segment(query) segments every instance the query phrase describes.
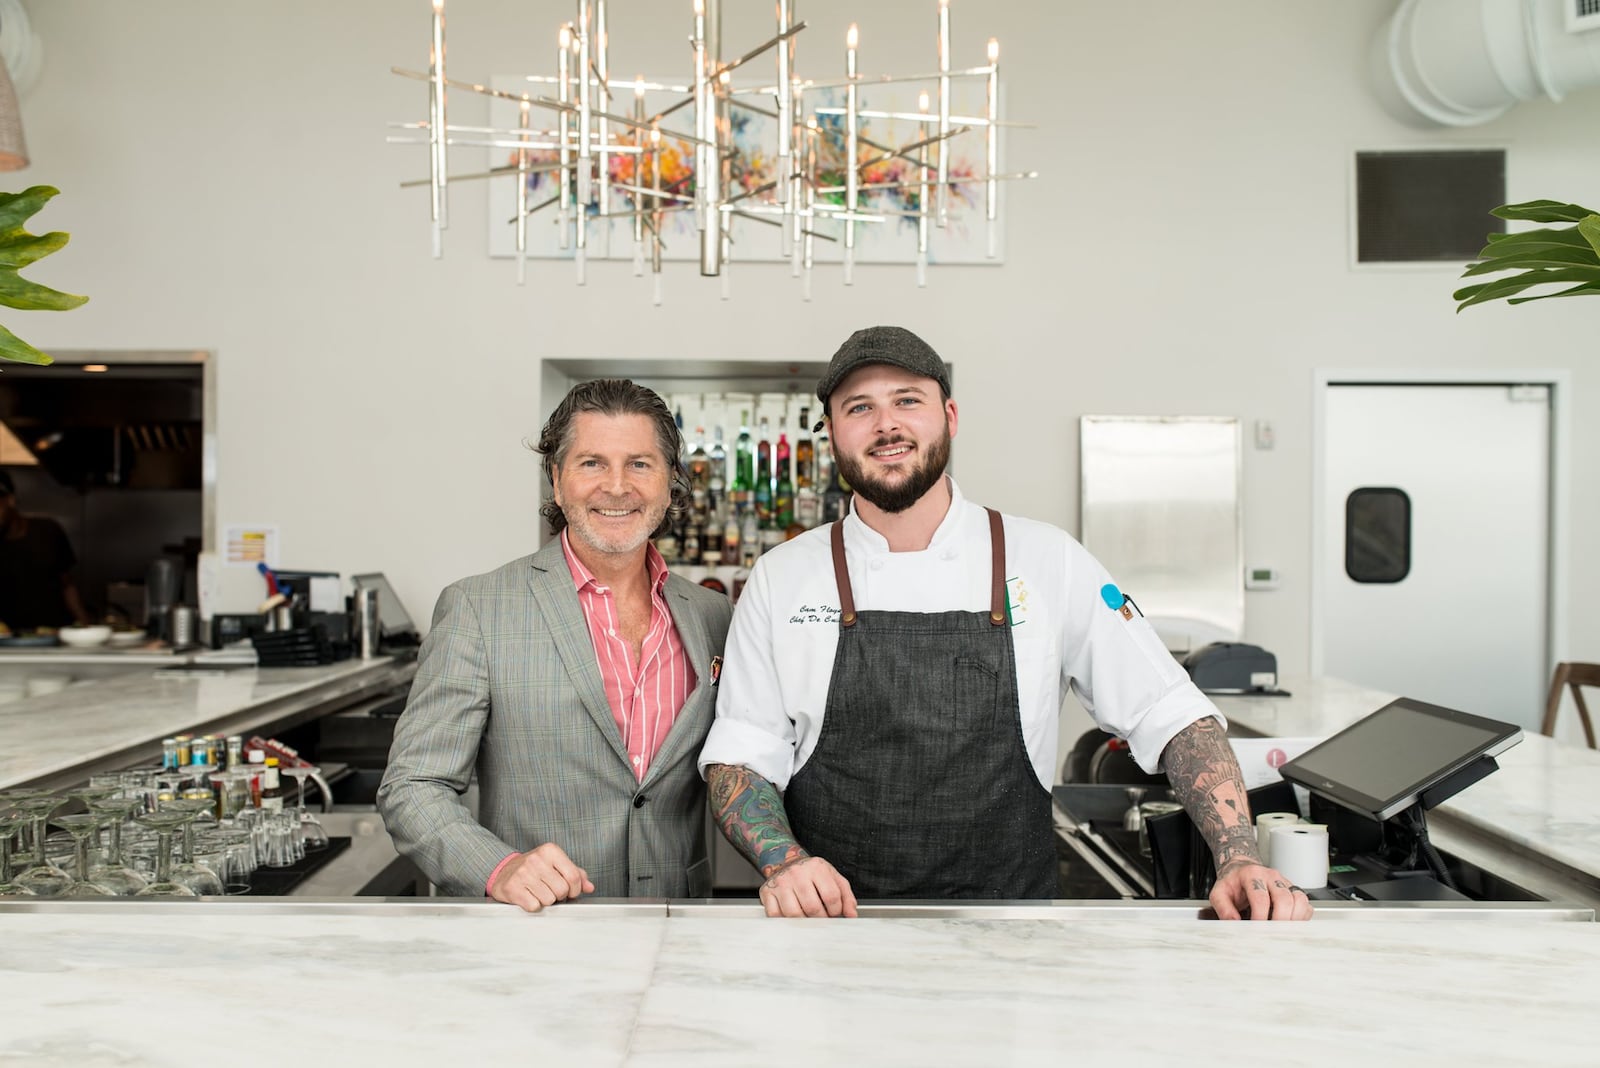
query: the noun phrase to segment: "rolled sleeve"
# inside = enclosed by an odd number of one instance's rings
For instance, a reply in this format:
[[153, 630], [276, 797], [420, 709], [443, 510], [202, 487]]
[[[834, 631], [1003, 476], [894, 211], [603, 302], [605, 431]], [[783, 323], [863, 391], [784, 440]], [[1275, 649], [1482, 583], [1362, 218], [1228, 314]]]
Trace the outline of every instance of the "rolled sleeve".
[[784, 790], [793, 772], [796, 735], [794, 725], [785, 713], [772, 636], [771, 599], [766, 569], [758, 562], [734, 612], [726, 644], [724, 665], [718, 688], [716, 718], [697, 762], [702, 777], [711, 763], [746, 767]]
[[1062, 670], [1082, 703], [1103, 729], [1127, 740], [1137, 764], [1148, 773], [1159, 772], [1164, 749], [1174, 736], [1195, 721], [1211, 715], [1227, 725], [1213, 704], [1196, 688], [1143, 615], [1134, 610], [1128, 619], [1117, 605], [1108, 604], [1102, 590], [1115, 584], [1106, 569], [1080, 545], [1073, 541], [1068, 554], [1068, 625], [1063, 628]]

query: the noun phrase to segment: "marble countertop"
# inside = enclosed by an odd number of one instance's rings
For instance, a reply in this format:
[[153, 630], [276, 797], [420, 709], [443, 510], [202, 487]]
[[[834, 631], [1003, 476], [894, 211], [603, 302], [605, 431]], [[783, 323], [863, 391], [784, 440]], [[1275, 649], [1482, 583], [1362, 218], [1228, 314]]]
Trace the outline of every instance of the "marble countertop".
[[[1600, 819], [1594, 806], [1600, 797], [1600, 751], [1570, 745], [1526, 731], [1521, 742], [1496, 758], [1501, 768], [1440, 806], [1437, 813], [1521, 850], [1543, 858], [1592, 883], [1600, 883]], [[1230, 722], [1246, 732], [1264, 736], [1302, 737], [1331, 735], [1395, 699], [1392, 695], [1328, 678], [1280, 681], [1291, 697], [1213, 696], [1214, 702]]]
[[284, 1057], [359, 1064], [544, 1063], [706, 1067], [771, 1061], [887, 1065], [1185, 1064], [1254, 1061], [1269, 1065], [1323, 1065], [1345, 1055], [1387, 1063], [1593, 1065], [1592, 991], [1600, 987], [1600, 924], [1458, 919], [1246, 924], [1196, 921], [1172, 910], [1134, 910], [1034, 918], [770, 920], [753, 913], [568, 905], [532, 917], [494, 904], [401, 906], [377, 916], [372, 908], [238, 908], [232, 902], [64, 903], [34, 907], [0, 905], [0, 1000], [8, 1009], [0, 1038], [0, 1063], [137, 1066], [194, 1063], [192, 1013], [229, 1022], [236, 1039]]
[[399, 668], [388, 657], [370, 661], [351, 660], [319, 667], [281, 668], [187, 664], [176, 670], [136, 669], [110, 677], [81, 682], [55, 693], [0, 704], [0, 789], [24, 784], [64, 785], [75, 775], [79, 780], [98, 765], [124, 766], [160, 753], [160, 739], [179, 733], [241, 733], [316, 705], [389, 685], [398, 679]]

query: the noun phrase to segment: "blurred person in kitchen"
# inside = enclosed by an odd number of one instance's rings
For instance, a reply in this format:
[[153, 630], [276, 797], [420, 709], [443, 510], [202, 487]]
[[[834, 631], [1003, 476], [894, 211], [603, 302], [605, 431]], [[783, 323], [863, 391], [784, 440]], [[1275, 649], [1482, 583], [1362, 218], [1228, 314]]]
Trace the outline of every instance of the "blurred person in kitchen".
[[[674, 418], [659, 395], [626, 379], [579, 383], [556, 407], [536, 444], [552, 494], [542, 510], [554, 537], [540, 551], [447, 587], [437, 603], [406, 710], [399, 718], [378, 804], [396, 846], [447, 894], [486, 895], [531, 911], [583, 895], [673, 897], [710, 895], [704, 814], [705, 788], [694, 762], [714, 716], [714, 696], [731, 609], [728, 599], [669, 571], [652, 542], [687, 507], [689, 486]], [[480, 814], [474, 819], [463, 799], [476, 770]]]
[[14, 481], [9, 471], [0, 468], [0, 620], [13, 634], [91, 622], [74, 579], [77, 559], [66, 534], [59, 523], [48, 517], [23, 515], [18, 506]]
[[1162, 770], [1213, 852], [1218, 876], [1210, 900], [1220, 918], [1305, 919], [1313, 912], [1305, 893], [1259, 860], [1244, 781], [1218, 712], [1190, 681], [1135, 605], [1080, 543], [1055, 526], [990, 510], [966, 499], [946, 469], [959, 418], [943, 360], [920, 337], [899, 327], [875, 327], [855, 332], [836, 353], [817, 387], [840, 470], [855, 493], [847, 518], [808, 532], [761, 555], [734, 614], [714, 725], [698, 763], [708, 777], [713, 815], [729, 839], [766, 877], [759, 893], [769, 915], [854, 916], [856, 899], [1047, 899], [1057, 896], [1058, 871], [1051, 798], [1059, 710], [1068, 685], [1104, 729], [1124, 738], [1145, 771]]

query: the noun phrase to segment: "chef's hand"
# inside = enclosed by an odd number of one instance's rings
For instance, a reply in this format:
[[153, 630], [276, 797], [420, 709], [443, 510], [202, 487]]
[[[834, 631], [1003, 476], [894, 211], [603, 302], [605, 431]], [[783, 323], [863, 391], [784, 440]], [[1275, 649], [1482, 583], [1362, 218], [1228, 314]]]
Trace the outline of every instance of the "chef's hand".
[[847, 880], [826, 860], [816, 856], [802, 856], [779, 867], [760, 887], [760, 899], [768, 916], [802, 917], [853, 917], [857, 915], [855, 897]]
[[511, 860], [500, 870], [489, 889], [492, 899], [518, 906], [529, 912], [536, 912], [559, 901], [574, 899], [585, 893], [593, 893], [595, 888], [584, 870], [576, 865], [557, 844], [546, 843]]
[[1220, 920], [1235, 920], [1243, 918], [1245, 912], [1251, 920], [1306, 920], [1311, 918], [1313, 909], [1305, 892], [1292, 884], [1280, 873], [1253, 860], [1242, 858], [1221, 870], [1209, 896], [1210, 902]]

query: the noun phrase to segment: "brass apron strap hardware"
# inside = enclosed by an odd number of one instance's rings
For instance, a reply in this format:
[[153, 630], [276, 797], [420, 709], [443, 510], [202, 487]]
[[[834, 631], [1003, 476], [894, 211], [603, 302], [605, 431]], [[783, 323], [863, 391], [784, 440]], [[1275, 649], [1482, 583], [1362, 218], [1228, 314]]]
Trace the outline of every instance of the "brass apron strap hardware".
[[852, 627], [857, 619], [846, 561], [842, 519], [832, 525], [831, 544], [834, 568], [840, 603], [840, 627]]
[[1004, 533], [1001, 514], [993, 508], [987, 508], [990, 526], [992, 557], [992, 584], [990, 622], [995, 626], [1002, 626], [1007, 622], [1006, 603], [1006, 584], [1005, 571], [1006, 563]]

